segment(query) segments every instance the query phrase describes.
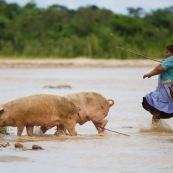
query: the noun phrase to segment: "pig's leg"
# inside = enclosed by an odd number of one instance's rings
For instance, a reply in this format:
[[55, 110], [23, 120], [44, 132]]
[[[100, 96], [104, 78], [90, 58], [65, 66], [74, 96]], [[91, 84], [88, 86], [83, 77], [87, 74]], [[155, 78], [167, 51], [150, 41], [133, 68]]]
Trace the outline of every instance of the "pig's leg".
[[33, 136], [33, 126], [26, 126], [27, 135], [29, 136]]
[[59, 130], [63, 131], [67, 136], [68, 134], [66, 130], [63, 125], [59, 125], [58, 127], [57, 125], [57, 132]]
[[73, 128], [71, 127], [69, 128], [67, 128], [67, 130], [71, 136], [77, 136], [77, 133], [74, 126]]
[[54, 135], [58, 136], [61, 135], [69, 135], [69, 134], [66, 129], [65, 129], [63, 125], [59, 125], [58, 127], [57, 125], [56, 131]]
[[[59, 125], [58, 127], [57, 125], [57, 129], [56, 134], [58, 131], [59, 130], [63, 131], [67, 136], [68, 134], [66, 131], [66, 130], [63, 125]], [[41, 130], [43, 134], [49, 129], [45, 126], [41, 126], [40, 130]]]
[[22, 125], [17, 125], [17, 135], [20, 136], [21, 136], [22, 132], [23, 132], [24, 126]]
[[71, 136], [77, 136], [77, 131], [76, 133], [75, 127], [76, 123], [71, 121], [66, 120], [63, 124], [63, 126], [66, 130], [67, 128], [67, 130]]
[[108, 122], [108, 120], [104, 119], [101, 121], [97, 122], [93, 122], [93, 123], [95, 126], [98, 132], [98, 133], [102, 133], [104, 130], [104, 128]]
[[40, 130], [41, 130], [43, 134], [49, 129], [45, 126], [41, 126]]

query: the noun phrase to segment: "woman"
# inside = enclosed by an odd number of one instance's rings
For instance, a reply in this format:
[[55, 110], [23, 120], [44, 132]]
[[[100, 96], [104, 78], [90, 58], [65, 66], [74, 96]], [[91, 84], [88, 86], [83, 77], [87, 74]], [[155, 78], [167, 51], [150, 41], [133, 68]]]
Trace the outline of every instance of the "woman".
[[153, 115], [152, 120], [152, 124], [156, 124], [158, 123], [160, 119], [165, 119], [173, 117], [173, 45], [168, 45], [167, 47], [166, 45], [166, 50], [165, 55], [166, 57], [164, 61], [153, 69], [151, 72], [144, 75], [143, 78], [149, 78], [156, 75], [159, 75], [158, 81], [158, 85], [155, 91], [148, 94], [143, 98], [143, 100], [142, 104], [144, 109], [148, 111]]

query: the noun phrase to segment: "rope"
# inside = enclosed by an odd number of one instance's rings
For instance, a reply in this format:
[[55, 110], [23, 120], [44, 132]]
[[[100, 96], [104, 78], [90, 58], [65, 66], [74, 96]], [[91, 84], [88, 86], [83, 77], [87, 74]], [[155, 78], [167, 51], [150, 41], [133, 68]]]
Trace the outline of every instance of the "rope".
[[108, 129], [103, 127], [99, 127], [101, 128], [108, 131], [120, 134], [126, 136], [131, 136], [123, 133], [117, 132], [113, 130]]

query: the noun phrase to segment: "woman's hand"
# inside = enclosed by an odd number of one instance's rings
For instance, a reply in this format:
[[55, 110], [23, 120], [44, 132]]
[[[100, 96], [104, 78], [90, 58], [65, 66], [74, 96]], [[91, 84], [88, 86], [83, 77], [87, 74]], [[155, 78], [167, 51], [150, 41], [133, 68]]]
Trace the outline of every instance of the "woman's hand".
[[149, 73], [147, 75], [146, 73], [143, 77], [143, 79], [148, 78], [152, 77], [151, 76]]

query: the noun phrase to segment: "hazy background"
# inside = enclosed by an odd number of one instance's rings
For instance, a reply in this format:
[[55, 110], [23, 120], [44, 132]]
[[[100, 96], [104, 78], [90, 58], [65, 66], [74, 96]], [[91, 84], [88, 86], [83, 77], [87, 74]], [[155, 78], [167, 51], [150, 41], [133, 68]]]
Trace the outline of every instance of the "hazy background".
[[166, 1], [161, 0], [139, 1], [133, 0], [123, 1], [87, 1], [89, 0], [81, 1], [60, 0], [58, 1], [41, 1], [37, 0], [33, 1], [13, 0], [0, 0], [0, 58], [7, 59], [15, 58], [50, 59], [88, 58], [99, 59], [135, 59], [144, 58], [137, 55], [127, 53], [123, 48], [158, 59], [163, 59], [164, 57], [165, 46], [173, 43], [172, 31], [173, 29], [173, 9], [172, 0]]
[[100, 8], [104, 8], [109, 9], [114, 12], [116, 13], [127, 14], [127, 8], [130, 7], [136, 8], [141, 7], [145, 10], [149, 12], [151, 10], [155, 10], [155, 9], [168, 7], [173, 5], [173, 0], [151, 0], [147, 1], [143, 0], [108, 0], [104, 1], [96, 0], [72, 0], [74, 1], [68, 0], [50, 0], [46, 1], [40, 0], [35, 0], [31, 1], [27, 0], [7, 0], [7, 2], [12, 3], [17, 3], [22, 6], [26, 5], [29, 2], [34, 2], [36, 3], [38, 7], [46, 8], [51, 5], [56, 4], [62, 5], [67, 7], [70, 9], [76, 9], [82, 6], [95, 5], [99, 7]]

